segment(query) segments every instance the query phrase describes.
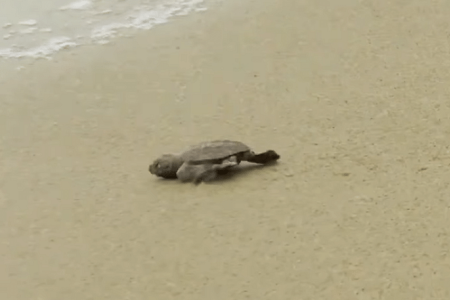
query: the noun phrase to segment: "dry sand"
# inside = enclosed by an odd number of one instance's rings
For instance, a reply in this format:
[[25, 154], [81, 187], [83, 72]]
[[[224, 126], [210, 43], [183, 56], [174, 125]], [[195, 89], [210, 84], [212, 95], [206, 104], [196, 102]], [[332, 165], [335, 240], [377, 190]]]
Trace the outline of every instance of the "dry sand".
[[[41, 61], [3, 80], [0, 92], [0, 288], [2, 300], [67, 300], [184, 299], [188, 300], [291, 299], [387, 299], [398, 300], [450, 298], [449, 209], [450, 60], [449, 55], [450, 2], [443, 1], [294, 1], [232, 1], [217, 6], [204, 15], [189, 16], [132, 38], [101, 47], [79, 49], [59, 55], [53, 62]], [[258, 151], [273, 148], [282, 155], [279, 165], [241, 172], [224, 180], [198, 186], [158, 180], [147, 173], [148, 164], [159, 154], [212, 138], [228, 138], [246, 141]]]

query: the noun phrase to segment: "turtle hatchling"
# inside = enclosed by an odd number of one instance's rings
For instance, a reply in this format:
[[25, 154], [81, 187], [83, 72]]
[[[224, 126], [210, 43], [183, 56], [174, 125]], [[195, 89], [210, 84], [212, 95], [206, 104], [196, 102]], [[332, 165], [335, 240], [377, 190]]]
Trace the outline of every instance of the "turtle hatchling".
[[219, 173], [227, 170], [240, 164], [241, 161], [245, 161], [258, 164], [267, 164], [278, 160], [281, 156], [273, 150], [270, 150], [257, 154], [251, 150], [251, 148], [241, 142], [228, 140], [216, 140], [201, 143], [197, 145], [192, 146], [180, 154], [165, 154], [155, 160], [149, 167], [149, 172], [156, 176], [168, 179], [177, 179], [184, 182], [193, 182], [197, 184], [203, 181], [210, 181], [216, 178]]

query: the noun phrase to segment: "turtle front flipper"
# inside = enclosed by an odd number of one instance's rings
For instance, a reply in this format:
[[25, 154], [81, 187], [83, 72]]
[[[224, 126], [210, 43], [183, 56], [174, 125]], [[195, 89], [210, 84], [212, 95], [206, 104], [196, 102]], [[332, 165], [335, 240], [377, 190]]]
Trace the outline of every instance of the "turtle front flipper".
[[247, 161], [253, 163], [261, 164], [265, 164], [276, 161], [280, 158], [280, 155], [273, 150], [268, 150], [268, 151], [258, 154], [254, 154], [247, 157], [246, 158]]
[[205, 168], [205, 171], [198, 176], [194, 181], [197, 184], [203, 181], [204, 182], [208, 182], [214, 180], [219, 174], [223, 174], [229, 169], [238, 165], [239, 163], [236, 157], [234, 156], [233, 156], [219, 164], [215, 164], [209, 165]]
[[179, 169], [176, 174], [178, 179], [183, 182], [194, 182], [198, 180], [198, 178], [200, 178], [202, 174], [206, 172], [211, 168], [211, 164], [194, 164], [187, 162], [185, 162]]
[[238, 160], [231, 158], [226, 160], [219, 164], [213, 164], [209, 163], [199, 164], [186, 163], [181, 166], [177, 173], [177, 176], [180, 181], [187, 182], [193, 182], [197, 184], [201, 182], [206, 182], [214, 180], [218, 175], [220, 173], [234, 166], [238, 165]]

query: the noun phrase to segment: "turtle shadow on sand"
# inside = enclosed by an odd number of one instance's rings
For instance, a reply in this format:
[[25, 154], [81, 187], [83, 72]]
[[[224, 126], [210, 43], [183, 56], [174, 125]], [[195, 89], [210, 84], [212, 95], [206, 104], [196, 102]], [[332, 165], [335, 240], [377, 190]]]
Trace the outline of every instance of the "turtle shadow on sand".
[[[277, 165], [280, 163], [275, 161], [264, 165], [242, 164], [233, 168], [225, 169], [218, 171], [218, 175], [212, 180], [204, 182], [204, 184], [218, 184], [239, 179], [241, 177], [245, 177], [250, 173], [255, 171], [260, 170]], [[179, 184], [179, 180], [176, 178], [158, 178], [161, 182], [165, 182], [169, 184], [175, 183]], [[186, 183], [188, 182], [183, 182]]]
[[218, 176], [213, 180], [205, 183], [209, 184], [213, 184], [222, 182], [226, 182], [231, 180], [235, 180], [241, 177], [245, 177], [246, 176], [250, 173], [259, 170], [267, 168], [278, 164], [278, 162], [274, 162], [264, 165], [242, 164], [233, 168], [222, 170], [218, 172]]

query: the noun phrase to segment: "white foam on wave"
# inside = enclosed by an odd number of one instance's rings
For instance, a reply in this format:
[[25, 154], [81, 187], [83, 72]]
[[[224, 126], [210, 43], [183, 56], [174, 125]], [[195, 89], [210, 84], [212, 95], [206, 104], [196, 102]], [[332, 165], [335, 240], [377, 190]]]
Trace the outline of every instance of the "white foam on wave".
[[112, 23], [94, 29], [91, 33], [91, 38], [95, 41], [99, 40], [102, 41], [115, 37], [120, 29], [129, 29], [131, 28], [148, 30], [159, 24], [167, 23], [171, 17], [179, 15], [185, 15], [196, 10], [197, 5], [202, 3], [204, 0], [190, 0], [188, 1], [176, 1], [179, 5], [170, 6], [164, 5], [159, 5], [148, 11], [145, 7], [134, 8], [139, 12], [127, 15], [123, 22]]
[[95, 15], [102, 15], [109, 14], [113, 12], [111, 9], [105, 9], [105, 10], [97, 12], [92, 13]]
[[32, 26], [33, 26], [37, 25], [37, 21], [33, 19], [29, 19], [31, 20], [26, 20], [18, 22], [19, 25]]
[[[194, 12], [207, 10], [202, 5], [205, 0], [165, 0], [158, 3], [140, 5], [128, 8], [121, 11], [114, 6], [106, 7], [97, 7], [96, 4], [89, 0], [79, 0], [61, 7], [57, 11], [66, 10], [77, 10], [84, 15], [78, 20], [84, 20], [84, 24], [89, 28], [83, 32], [80, 28], [70, 28], [70, 35], [49, 38], [44, 42], [39, 45], [32, 47], [18, 47], [13, 45], [4, 49], [0, 49], [0, 57], [5, 59], [34, 58], [43, 58], [50, 59], [53, 54], [64, 49], [72, 48], [82, 45], [95, 43], [98, 44], [104, 44], [109, 43], [112, 39], [123, 35], [124, 30], [144, 30], [148, 30], [159, 24], [167, 23], [172, 17], [185, 15]], [[31, 34], [29, 33], [42, 34], [47, 33], [58, 34], [57, 30], [49, 27], [39, 28], [36, 20], [32, 19], [16, 23], [22, 25], [31, 26], [31, 27], [17, 31], [18, 34]], [[4, 39], [11, 38], [11, 36], [4, 36]]]
[[92, 5], [92, 1], [86, 0], [80, 0], [71, 3], [67, 5], [63, 6], [58, 9], [62, 10], [85, 10], [91, 7]]
[[30, 28], [23, 29], [19, 31], [19, 33], [24, 34], [30, 34], [36, 31], [37, 29], [37, 27], [28, 27]]
[[0, 49], [0, 57], [9, 58], [22, 58], [26, 57], [35, 58], [45, 58], [50, 59], [50, 55], [54, 53], [63, 49], [73, 48], [78, 45], [71, 38], [65, 37], [57, 37], [49, 40], [46, 43], [34, 48], [26, 49], [15, 49], [18, 47], [12, 47], [4, 49]]

